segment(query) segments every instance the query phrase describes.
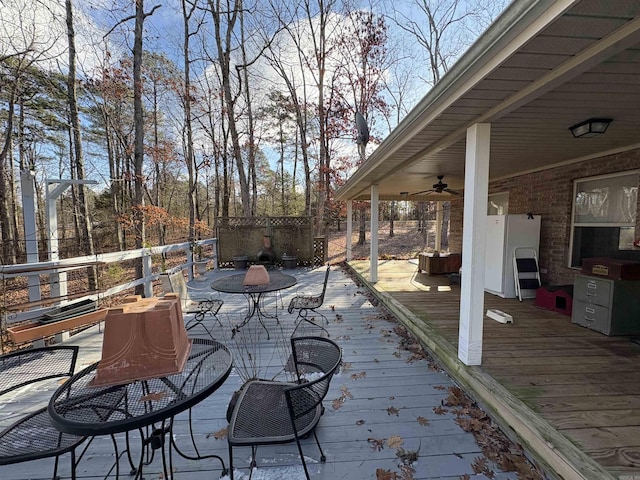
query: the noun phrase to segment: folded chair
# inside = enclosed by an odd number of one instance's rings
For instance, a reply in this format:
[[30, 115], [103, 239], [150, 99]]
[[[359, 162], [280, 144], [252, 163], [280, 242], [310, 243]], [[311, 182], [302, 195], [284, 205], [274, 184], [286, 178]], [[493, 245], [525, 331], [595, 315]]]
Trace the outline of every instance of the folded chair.
[[291, 315], [297, 309], [297, 315], [293, 335], [302, 321], [303, 321], [320, 328], [329, 335], [327, 330], [322, 326], [317, 324], [313, 321], [314, 317], [309, 318], [309, 312], [312, 312], [321, 316], [328, 326], [328, 321], [324, 314], [315, 310], [323, 305], [330, 270], [330, 266], [327, 265], [322, 291], [318, 294], [313, 295], [299, 294], [292, 298], [288, 307], [288, 311]]
[[[82, 455], [76, 461], [75, 448], [85, 441], [85, 437], [61, 433], [51, 425], [46, 402], [44, 406], [26, 414], [0, 432], [0, 465], [9, 465], [38, 459], [55, 457], [53, 479], [57, 478], [59, 456], [70, 452], [71, 460], [71, 478], [76, 479], [76, 466]], [[24, 350], [0, 356], [0, 397], [28, 385], [59, 377], [71, 377], [74, 371], [78, 353], [78, 346], [54, 346]]]
[[[251, 468], [255, 467], [257, 445], [280, 444], [296, 441], [306, 478], [310, 479], [300, 440], [312, 433], [320, 451], [320, 461], [325, 463], [326, 459], [316, 435], [315, 428], [324, 412], [322, 402], [327, 394], [332, 376], [339, 367], [342, 356], [340, 347], [330, 339], [319, 337], [291, 337], [292, 354], [298, 379], [297, 383], [259, 380], [251, 381], [244, 385], [233, 409], [228, 430], [228, 439], [231, 480], [234, 478], [233, 463], [233, 447], [242, 446], [251, 446], [252, 450]], [[315, 373], [309, 381], [304, 378], [304, 373]]]
[[160, 276], [164, 293], [177, 293], [180, 297], [183, 313], [190, 314], [195, 314], [193, 318], [187, 322], [185, 326], [186, 330], [190, 330], [199, 325], [203, 327], [211, 338], [215, 340], [211, 332], [203, 322], [204, 319], [207, 314], [211, 314], [221, 327], [222, 325], [217, 315], [224, 302], [218, 298], [214, 292], [205, 291], [188, 287], [185, 281], [182, 271], [172, 273], [161, 273]]

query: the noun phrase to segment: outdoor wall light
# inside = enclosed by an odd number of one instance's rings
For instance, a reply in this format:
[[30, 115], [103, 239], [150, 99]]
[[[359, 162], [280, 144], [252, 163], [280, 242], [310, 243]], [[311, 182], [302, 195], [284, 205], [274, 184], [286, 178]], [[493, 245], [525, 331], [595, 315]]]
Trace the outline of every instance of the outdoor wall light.
[[591, 118], [580, 123], [574, 125], [569, 128], [574, 138], [588, 138], [596, 136], [606, 132], [607, 129], [612, 120], [611, 119], [597, 118]]

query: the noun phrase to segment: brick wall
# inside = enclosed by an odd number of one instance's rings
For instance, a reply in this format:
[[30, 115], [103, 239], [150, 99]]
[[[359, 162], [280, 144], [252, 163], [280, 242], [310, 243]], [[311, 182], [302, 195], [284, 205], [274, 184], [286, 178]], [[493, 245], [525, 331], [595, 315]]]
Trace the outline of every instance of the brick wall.
[[[509, 205], [508, 209], [510, 214], [523, 214], [530, 212], [542, 216], [541, 225], [539, 257], [540, 268], [548, 270], [546, 274], [540, 274], [544, 284], [572, 284], [576, 271], [567, 267], [569, 256], [569, 247], [573, 189], [573, 181], [580, 178], [619, 172], [636, 169], [640, 169], [640, 149], [613, 155], [493, 182], [489, 185], [489, 194], [509, 191]], [[449, 248], [450, 252], [462, 252], [462, 227], [463, 199], [455, 199], [451, 204], [451, 218]], [[636, 219], [636, 238], [640, 237], [640, 214]]]

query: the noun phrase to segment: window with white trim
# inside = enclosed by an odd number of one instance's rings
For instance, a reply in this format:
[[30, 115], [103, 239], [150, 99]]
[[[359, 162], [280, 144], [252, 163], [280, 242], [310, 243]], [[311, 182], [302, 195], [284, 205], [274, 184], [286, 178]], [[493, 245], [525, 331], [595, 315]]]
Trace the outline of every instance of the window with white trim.
[[603, 257], [624, 258], [628, 259], [637, 257], [637, 252], [633, 252], [633, 244], [637, 211], [639, 175], [639, 171], [628, 171], [619, 173], [575, 180], [574, 187], [570, 249], [570, 267], [580, 267], [584, 258]]

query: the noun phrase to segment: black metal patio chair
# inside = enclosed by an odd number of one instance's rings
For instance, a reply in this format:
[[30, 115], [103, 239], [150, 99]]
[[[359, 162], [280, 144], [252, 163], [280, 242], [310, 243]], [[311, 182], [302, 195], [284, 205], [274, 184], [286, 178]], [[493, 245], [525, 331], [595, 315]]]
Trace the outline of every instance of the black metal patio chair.
[[207, 314], [212, 316], [221, 327], [222, 325], [217, 315], [224, 302], [213, 292], [192, 288], [186, 284], [182, 271], [171, 273], [161, 273], [160, 276], [164, 293], [175, 293], [179, 295], [182, 309], [184, 314], [194, 314], [194, 317], [188, 321], [185, 325], [187, 332], [197, 326], [202, 326], [212, 340], [216, 340], [211, 332], [203, 322]]
[[[340, 364], [342, 356], [340, 347], [332, 340], [322, 337], [291, 337], [292, 355], [299, 382], [284, 382], [257, 380], [245, 384], [232, 411], [228, 432], [228, 438], [231, 480], [233, 480], [233, 446], [251, 446], [252, 450], [251, 468], [255, 467], [257, 446], [262, 445], [287, 443], [296, 441], [306, 478], [310, 479], [300, 440], [312, 433], [320, 451], [320, 461], [325, 463], [326, 457], [318, 440], [315, 429], [324, 411], [322, 402], [328, 392], [331, 379]], [[304, 374], [315, 373], [309, 380], [305, 379]]]
[[[71, 458], [71, 478], [75, 479], [76, 466], [82, 455], [76, 460], [75, 449], [85, 441], [86, 437], [61, 433], [51, 425], [46, 402], [43, 407], [23, 416], [0, 432], [0, 465], [9, 465], [39, 459], [55, 457], [53, 479], [57, 478], [59, 456], [70, 453]], [[74, 371], [78, 353], [78, 346], [55, 346], [18, 351], [0, 357], [0, 398], [20, 388], [54, 378], [72, 377]]]
[[328, 331], [322, 326], [314, 322], [315, 317], [309, 317], [309, 312], [312, 312], [321, 316], [324, 320], [326, 325], [328, 325], [328, 320], [325, 315], [317, 311], [323, 304], [324, 300], [330, 271], [330, 265], [327, 265], [322, 291], [318, 294], [310, 295], [301, 293], [292, 298], [288, 307], [288, 312], [291, 314], [297, 310], [297, 316], [295, 322], [295, 327], [292, 334], [293, 336], [303, 321], [321, 329], [328, 335], [329, 335]]

